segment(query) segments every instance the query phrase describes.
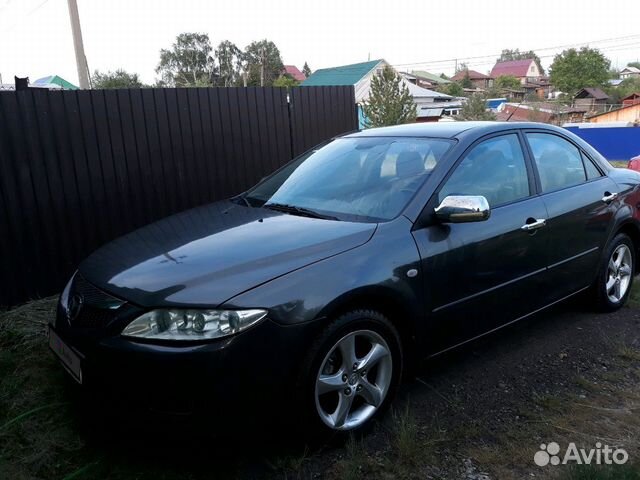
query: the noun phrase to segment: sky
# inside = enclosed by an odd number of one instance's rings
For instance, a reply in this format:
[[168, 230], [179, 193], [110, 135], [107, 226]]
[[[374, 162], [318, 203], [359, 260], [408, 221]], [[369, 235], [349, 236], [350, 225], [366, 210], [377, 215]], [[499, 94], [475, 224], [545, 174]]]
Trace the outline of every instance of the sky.
[[[208, 33], [214, 47], [225, 38], [243, 48], [252, 41], [267, 38], [279, 47], [284, 63], [302, 67], [307, 60], [312, 70], [381, 58], [404, 71], [418, 69], [453, 75], [456, 59], [483, 73], [489, 71], [502, 48], [535, 49], [546, 68], [562, 47], [586, 44], [600, 48], [618, 68], [640, 58], [640, 29], [637, 21], [624, 21], [625, 12], [637, 11], [637, 0], [621, 0], [607, 4], [599, 0], [540, 0], [536, 2], [515, 0], [393, 0], [244, 0], [238, 1], [170, 0], [77, 0], [89, 69], [104, 71], [121, 68], [138, 74], [145, 83], [154, 83], [160, 48], [170, 47], [177, 34], [188, 31]], [[14, 75], [34, 79], [55, 73], [77, 85], [78, 81], [66, 0], [0, 0], [0, 74], [4, 83], [12, 83]]]

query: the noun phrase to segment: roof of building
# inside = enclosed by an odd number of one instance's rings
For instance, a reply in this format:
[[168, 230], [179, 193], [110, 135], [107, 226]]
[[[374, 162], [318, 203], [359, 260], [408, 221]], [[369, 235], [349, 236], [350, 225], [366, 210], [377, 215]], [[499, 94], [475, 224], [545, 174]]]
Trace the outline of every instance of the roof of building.
[[302, 86], [325, 86], [354, 85], [357, 83], [379, 64], [384, 61], [381, 59], [360, 63], [316, 70], [316, 71], [302, 82]]
[[497, 62], [490, 73], [491, 77], [496, 78], [502, 76], [527, 77], [531, 63], [536, 61], [533, 59], [525, 59], [523, 60], [517, 60], [501, 62]]
[[632, 100], [640, 97], [640, 92], [635, 92], [621, 99], [622, 101], [627, 100]]
[[454, 75], [451, 80], [455, 81], [459, 81], [464, 79], [468, 71], [469, 77], [471, 80], [488, 79], [493, 78], [481, 73], [474, 70], [461, 70]]
[[453, 99], [453, 97], [449, 95], [433, 91], [419, 86], [409, 82], [404, 82], [407, 86], [412, 97], [417, 98], [430, 98], [449, 99]]
[[306, 76], [294, 65], [284, 65], [284, 73], [290, 76], [295, 80], [301, 82], [305, 80]]
[[419, 70], [415, 70], [410, 72], [412, 75], [421, 79], [427, 80], [427, 81], [439, 84], [449, 84], [452, 82], [437, 75], [424, 71]]
[[608, 80], [608, 83], [613, 86], [619, 86], [622, 82], [624, 80], [620, 79], [612, 79]]
[[596, 100], [605, 100], [609, 98], [609, 97], [605, 92], [598, 88], [593, 88], [588, 87], [580, 89], [575, 95], [574, 98], [586, 98], [590, 97]]
[[40, 78], [31, 83], [32, 86], [44, 88], [55, 89], [78, 90], [78, 87], [57, 75], [51, 75], [46, 77]]
[[621, 73], [626, 72], [632, 73], [636, 73], [640, 74], [640, 69], [636, 67], [630, 66], [626, 66], [621, 72]]

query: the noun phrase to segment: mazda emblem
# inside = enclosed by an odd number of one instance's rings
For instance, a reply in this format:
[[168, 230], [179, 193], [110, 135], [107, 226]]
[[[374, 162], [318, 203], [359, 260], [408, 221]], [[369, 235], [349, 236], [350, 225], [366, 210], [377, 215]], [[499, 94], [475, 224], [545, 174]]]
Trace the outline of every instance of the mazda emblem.
[[74, 294], [69, 301], [68, 308], [67, 313], [68, 311], [68, 317], [69, 321], [74, 321], [79, 314], [82, 308], [84, 300], [82, 295], [78, 294]]

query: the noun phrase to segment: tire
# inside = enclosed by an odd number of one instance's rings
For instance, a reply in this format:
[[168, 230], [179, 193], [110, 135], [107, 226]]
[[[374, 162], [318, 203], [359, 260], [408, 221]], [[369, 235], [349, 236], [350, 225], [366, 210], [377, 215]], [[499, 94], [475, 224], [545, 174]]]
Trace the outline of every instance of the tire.
[[[381, 313], [370, 310], [354, 310], [340, 316], [328, 325], [310, 349], [300, 371], [298, 384], [305, 432], [311, 439], [325, 439], [332, 436], [343, 437], [350, 433], [364, 432], [372, 425], [373, 421], [385, 412], [395, 395], [402, 374], [403, 362], [403, 352], [399, 334], [391, 322]], [[343, 358], [346, 351], [350, 358]], [[375, 361], [365, 364], [366, 359]], [[349, 355], [348, 351], [353, 351], [355, 355]], [[354, 349], [350, 348], [352, 338]]]
[[597, 277], [591, 289], [596, 310], [603, 312], [612, 312], [618, 310], [627, 302], [632, 286], [634, 277], [636, 257], [635, 248], [631, 239], [625, 234], [619, 233], [608, 244], [602, 259]]

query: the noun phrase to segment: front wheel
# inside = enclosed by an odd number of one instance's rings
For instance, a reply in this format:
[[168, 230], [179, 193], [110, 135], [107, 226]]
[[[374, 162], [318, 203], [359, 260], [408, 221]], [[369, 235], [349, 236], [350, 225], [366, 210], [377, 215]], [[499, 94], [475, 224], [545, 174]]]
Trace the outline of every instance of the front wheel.
[[623, 307], [630, 293], [635, 269], [635, 251], [633, 243], [627, 235], [620, 233], [614, 237], [607, 247], [598, 276], [593, 287], [595, 291], [595, 302], [598, 310], [611, 312]]
[[326, 434], [362, 430], [387, 408], [397, 388], [402, 370], [402, 350], [399, 335], [393, 325], [379, 312], [358, 310], [342, 315], [329, 325], [323, 334], [311, 349], [302, 371], [307, 410], [306, 414], [317, 432]]

